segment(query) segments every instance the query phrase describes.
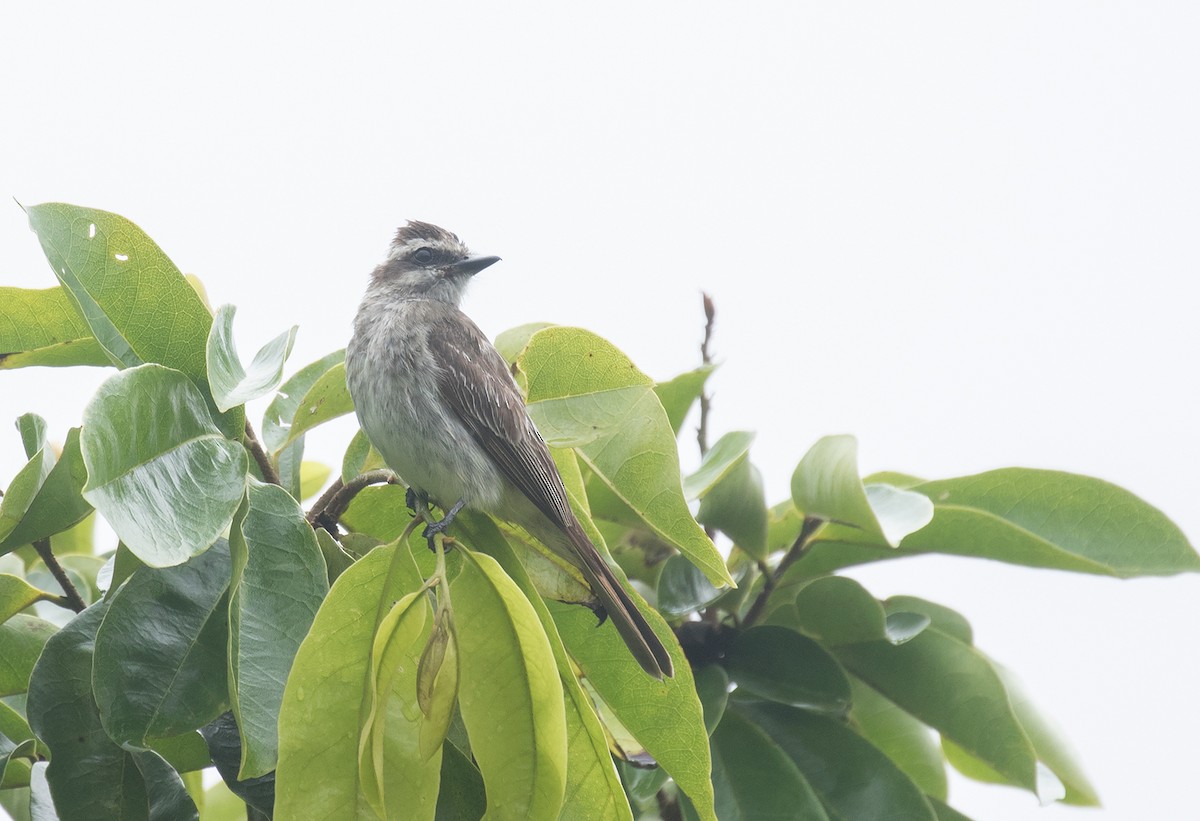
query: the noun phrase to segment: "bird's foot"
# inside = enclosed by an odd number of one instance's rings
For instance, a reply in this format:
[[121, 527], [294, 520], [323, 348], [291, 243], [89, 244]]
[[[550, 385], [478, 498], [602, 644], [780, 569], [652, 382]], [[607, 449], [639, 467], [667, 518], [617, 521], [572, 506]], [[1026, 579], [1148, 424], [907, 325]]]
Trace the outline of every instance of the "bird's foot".
[[460, 499], [451, 509], [447, 511], [444, 517], [440, 520], [428, 523], [422, 533], [422, 537], [426, 539], [431, 551], [435, 553], [435, 536], [444, 532], [452, 523], [454, 519], [460, 511], [465, 506], [465, 499]]

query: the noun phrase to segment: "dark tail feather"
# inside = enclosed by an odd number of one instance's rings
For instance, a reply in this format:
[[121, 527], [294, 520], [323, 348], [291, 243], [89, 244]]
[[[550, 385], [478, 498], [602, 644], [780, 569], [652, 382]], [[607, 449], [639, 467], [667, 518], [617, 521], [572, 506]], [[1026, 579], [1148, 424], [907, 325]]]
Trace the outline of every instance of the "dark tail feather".
[[642, 668], [649, 674], [660, 680], [664, 677], [673, 677], [673, 663], [665, 647], [622, 585], [577, 523], [567, 529], [567, 534], [575, 551], [581, 559], [581, 568], [590, 585], [627, 646]]

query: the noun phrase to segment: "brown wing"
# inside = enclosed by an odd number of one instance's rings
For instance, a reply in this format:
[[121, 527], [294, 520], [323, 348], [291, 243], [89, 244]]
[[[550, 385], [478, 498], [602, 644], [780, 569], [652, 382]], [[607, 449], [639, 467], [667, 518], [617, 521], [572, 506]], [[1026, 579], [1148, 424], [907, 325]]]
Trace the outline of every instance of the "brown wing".
[[477, 327], [463, 314], [454, 310], [454, 315], [434, 323], [429, 333], [428, 342], [433, 357], [439, 366], [435, 381], [441, 397], [510, 481], [527, 496], [544, 515], [560, 527], [566, 528], [574, 519], [563, 484], [546, 445], [526, 414], [524, 401], [510, 375], [505, 361]]

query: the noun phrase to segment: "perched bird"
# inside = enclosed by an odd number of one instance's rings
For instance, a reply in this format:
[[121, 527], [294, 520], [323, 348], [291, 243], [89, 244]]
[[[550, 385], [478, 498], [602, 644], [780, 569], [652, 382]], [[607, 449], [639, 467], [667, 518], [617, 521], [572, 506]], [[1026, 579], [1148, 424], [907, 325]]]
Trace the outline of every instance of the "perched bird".
[[458, 307], [471, 277], [500, 259], [494, 256], [473, 256], [455, 234], [425, 222], [410, 222], [397, 231], [386, 260], [375, 269], [355, 319], [353, 335], [345, 359], [347, 380], [361, 427], [387, 463], [422, 501], [431, 501], [446, 512], [443, 520], [430, 524], [427, 534], [443, 531], [465, 505], [519, 526], [582, 572], [597, 600], [642, 668], [654, 677], [673, 676], [672, 658], [586, 534], [569, 506], [566, 490], [546, 444], [527, 415], [524, 401], [503, 358], [480, 330]]

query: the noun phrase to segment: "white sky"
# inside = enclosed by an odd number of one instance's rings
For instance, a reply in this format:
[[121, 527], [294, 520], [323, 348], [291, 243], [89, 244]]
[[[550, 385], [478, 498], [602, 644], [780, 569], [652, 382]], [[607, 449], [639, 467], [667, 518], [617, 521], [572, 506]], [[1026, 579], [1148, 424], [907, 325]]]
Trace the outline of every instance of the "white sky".
[[[138, 222], [184, 270], [203, 277], [214, 305], [234, 301], [243, 355], [291, 324], [300, 324], [292, 369], [345, 344], [364, 281], [404, 218], [429, 219], [459, 233], [476, 251], [505, 257], [479, 277], [465, 307], [490, 334], [535, 319], [582, 325], [608, 337], [657, 379], [694, 367], [701, 324], [699, 290], [711, 291], [719, 308], [714, 428], [759, 430], [754, 454], [774, 500], [784, 497], [795, 462], [824, 433], [856, 433], [864, 471], [895, 469], [937, 479], [1007, 465], [1061, 468], [1108, 478], [1144, 496], [1198, 538], [1197, 321], [1200, 11], [1196, 4], [1114, 2], [649, 4], [363, 4], [329, 13], [315, 5], [127, 4], [8, 4], [0, 22], [0, 193], [30, 204], [57, 199], [119, 212]], [[980, 647], [1020, 673], [1037, 702], [1065, 728], [1107, 804], [1103, 819], [1179, 818], [1195, 811], [1198, 578], [1122, 582], [944, 558], [926, 558], [854, 572], [875, 594], [914, 593], [957, 607], [973, 621]], [[61, 437], [105, 372], [27, 370], [0, 375], [0, 424], [32, 409]], [[0, 284], [43, 288], [55, 283], [17, 205], [0, 206]], [[1060, 806], [1038, 810], [1031, 795], [954, 780], [951, 801], [978, 821], [1098, 817]], [[349, 434], [345, 425], [309, 437], [309, 455], [336, 463]], [[0, 483], [15, 473], [21, 457], [17, 434], [0, 435]]]

